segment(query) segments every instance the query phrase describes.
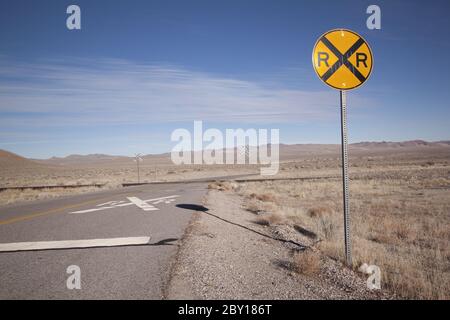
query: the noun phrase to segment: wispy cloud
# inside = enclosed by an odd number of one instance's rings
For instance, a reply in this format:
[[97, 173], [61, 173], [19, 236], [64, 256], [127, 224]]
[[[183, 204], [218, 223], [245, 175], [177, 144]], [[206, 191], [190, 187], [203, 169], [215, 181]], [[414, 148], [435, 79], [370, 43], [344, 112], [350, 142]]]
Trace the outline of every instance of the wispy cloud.
[[[312, 92], [299, 90], [285, 89], [280, 85], [270, 87], [260, 82], [230, 78], [189, 70], [174, 66], [139, 64], [128, 61], [111, 59], [93, 60], [78, 59], [70, 61], [55, 60], [30, 64], [7, 61], [3, 58], [0, 63], [0, 125], [9, 127], [16, 126], [38, 127], [45, 126], [85, 126], [107, 124], [147, 124], [164, 122], [202, 120], [206, 121], [243, 123], [292, 122], [326, 119], [336, 115], [336, 96], [331, 90]], [[353, 100], [362, 99], [356, 96]]]

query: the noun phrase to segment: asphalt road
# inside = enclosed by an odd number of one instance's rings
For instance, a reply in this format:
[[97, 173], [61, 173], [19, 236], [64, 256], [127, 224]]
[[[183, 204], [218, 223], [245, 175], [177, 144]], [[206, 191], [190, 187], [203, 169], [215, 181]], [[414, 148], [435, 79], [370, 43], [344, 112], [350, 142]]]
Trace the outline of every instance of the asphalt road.
[[[206, 191], [206, 183], [196, 182], [188, 184], [179, 184], [147, 185], [66, 197], [53, 200], [4, 207], [0, 207], [0, 299], [164, 299], [164, 290], [169, 278], [170, 267], [175, 258], [179, 242], [191, 218], [193, 211], [176, 206], [180, 204], [188, 204], [201, 205], [202, 198]], [[73, 273], [67, 273], [67, 268], [73, 265], [78, 266], [80, 271], [81, 289], [67, 289], [67, 280]], [[126, 241], [150, 236], [149, 242], [142, 244], [131, 244]], [[78, 240], [90, 240], [88, 247], [82, 248]], [[112, 239], [120, 244], [108, 247], [103, 246]], [[36, 249], [44, 242], [53, 241], [44, 245], [45, 249]], [[67, 240], [76, 241], [70, 244]]]

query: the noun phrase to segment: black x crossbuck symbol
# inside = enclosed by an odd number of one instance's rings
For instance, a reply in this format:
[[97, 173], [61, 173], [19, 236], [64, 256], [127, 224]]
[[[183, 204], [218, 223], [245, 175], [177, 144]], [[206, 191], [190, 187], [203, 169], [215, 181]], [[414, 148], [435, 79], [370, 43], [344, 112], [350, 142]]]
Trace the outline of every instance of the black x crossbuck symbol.
[[[358, 70], [348, 59], [365, 43], [363, 39], [359, 38], [347, 51], [347, 52], [343, 54], [324, 36], [320, 40], [338, 59], [321, 77], [323, 81], [327, 81], [343, 64], [357, 77], [360, 82], [364, 82], [366, 79]], [[365, 57], [365, 59], [361, 59], [357, 56], [357, 65], [359, 68], [359, 62], [363, 62], [366, 68], [367, 66], [366, 62], [367, 56], [363, 53], [357, 53], [357, 55], [361, 55]]]

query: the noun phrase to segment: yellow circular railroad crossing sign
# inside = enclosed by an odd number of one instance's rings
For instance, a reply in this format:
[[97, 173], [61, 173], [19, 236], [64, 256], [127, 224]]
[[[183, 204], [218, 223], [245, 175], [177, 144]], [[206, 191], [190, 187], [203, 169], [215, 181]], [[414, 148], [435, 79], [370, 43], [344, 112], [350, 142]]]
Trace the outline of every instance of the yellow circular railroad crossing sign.
[[336, 29], [327, 32], [321, 36], [314, 46], [312, 58], [314, 70], [320, 79], [328, 85], [336, 89], [343, 90], [348, 90], [356, 88], [363, 84], [367, 80], [371, 73], [373, 64], [373, 57], [372, 52], [368, 44], [361, 36], [354, 32], [346, 29]]

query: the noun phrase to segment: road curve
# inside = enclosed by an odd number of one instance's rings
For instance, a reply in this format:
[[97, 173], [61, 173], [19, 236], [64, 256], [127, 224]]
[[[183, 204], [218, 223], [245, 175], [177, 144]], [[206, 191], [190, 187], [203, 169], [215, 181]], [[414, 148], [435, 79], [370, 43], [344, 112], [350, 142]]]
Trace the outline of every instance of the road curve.
[[[18, 205], [0, 207], [0, 299], [162, 299], [172, 263], [178, 250], [178, 243], [191, 219], [192, 211], [178, 206], [182, 204], [201, 205], [206, 189], [206, 182], [195, 182], [190, 184], [179, 183], [156, 185], [146, 185], [108, 191], [104, 191]], [[73, 268], [67, 272], [69, 266], [78, 266], [80, 271], [81, 289], [68, 289], [66, 280], [73, 284]]]

